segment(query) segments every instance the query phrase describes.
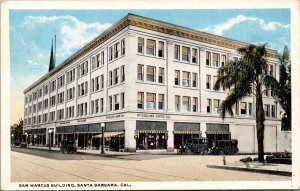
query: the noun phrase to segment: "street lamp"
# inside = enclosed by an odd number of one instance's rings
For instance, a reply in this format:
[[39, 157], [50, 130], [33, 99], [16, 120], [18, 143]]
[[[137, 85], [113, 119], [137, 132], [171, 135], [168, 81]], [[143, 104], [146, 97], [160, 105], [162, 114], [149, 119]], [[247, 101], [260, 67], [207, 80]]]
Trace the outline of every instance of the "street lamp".
[[14, 134], [12, 134], [11, 137], [11, 145], [14, 146]]
[[51, 133], [54, 131], [51, 129], [48, 130], [49, 134], [49, 151], [51, 151]]
[[25, 140], [26, 142], [26, 146], [28, 144], [27, 140], [28, 134], [29, 133], [25, 132], [25, 136], [26, 136]]
[[101, 154], [105, 154], [104, 151], [104, 135], [105, 127], [105, 123], [102, 123], [100, 124], [102, 129], [102, 134], [101, 147]]

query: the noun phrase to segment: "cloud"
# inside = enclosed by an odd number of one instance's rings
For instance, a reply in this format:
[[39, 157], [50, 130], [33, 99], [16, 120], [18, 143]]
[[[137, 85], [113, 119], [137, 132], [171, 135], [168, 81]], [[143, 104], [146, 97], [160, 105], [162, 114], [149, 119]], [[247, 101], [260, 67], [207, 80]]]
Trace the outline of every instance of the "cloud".
[[278, 28], [289, 28], [290, 26], [289, 24], [285, 25], [278, 22], [266, 22], [262, 19], [255, 17], [249, 17], [242, 15], [241, 15], [236, 16], [236, 17], [228, 19], [226, 22], [210, 26], [203, 29], [198, 29], [200, 30], [212, 33], [218, 35], [223, 35], [225, 31], [229, 30], [229, 29], [238, 24], [244, 22], [248, 22], [248, 21], [252, 22], [256, 22], [258, 23], [260, 28], [266, 31], [272, 30], [276, 30]]
[[62, 44], [57, 47], [57, 56], [64, 57], [70, 56], [70, 55], [90, 41], [113, 24], [107, 23], [100, 23], [98, 22], [88, 23], [81, 21], [75, 17], [70, 15], [62, 15], [60, 16], [28, 16], [24, 17], [24, 21], [21, 27], [25, 27], [29, 29], [35, 28], [38, 25], [44, 25], [55, 22], [57, 23], [55, 25], [59, 26], [59, 34], [61, 34], [57, 36], [58, 41], [60, 39]]

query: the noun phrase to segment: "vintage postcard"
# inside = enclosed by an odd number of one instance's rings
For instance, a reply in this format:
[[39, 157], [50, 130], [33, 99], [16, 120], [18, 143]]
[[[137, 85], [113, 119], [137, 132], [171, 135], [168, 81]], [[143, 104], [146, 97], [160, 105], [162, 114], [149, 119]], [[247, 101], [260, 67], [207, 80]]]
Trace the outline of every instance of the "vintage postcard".
[[221, 189], [299, 189], [299, 132], [297, 114], [299, 107], [299, 89], [297, 85], [299, 64], [299, 0], [236, 1], [135, 1], [5, 1], [1, 3], [1, 190], [148, 190]]

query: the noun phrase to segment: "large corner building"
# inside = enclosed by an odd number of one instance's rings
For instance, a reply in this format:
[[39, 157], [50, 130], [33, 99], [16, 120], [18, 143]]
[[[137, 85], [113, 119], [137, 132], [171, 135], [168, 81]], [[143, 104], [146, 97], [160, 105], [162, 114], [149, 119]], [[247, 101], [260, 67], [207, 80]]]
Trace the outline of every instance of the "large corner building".
[[[255, 100], [251, 95], [235, 105], [234, 117], [227, 116], [223, 121], [219, 114], [219, 108], [222, 101], [226, 98], [227, 90], [221, 88], [217, 91], [213, 90], [219, 68], [229, 60], [237, 59], [241, 57], [236, 50], [249, 44], [190, 29], [134, 15], [128, 14], [108, 29], [33, 84], [24, 91], [25, 96], [24, 133], [28, 135], [27, 142], [36, 145], [46, 145], [50, 142], [55, 146], [59, 145], [63, 138], [73, 138], [77, 140], [79, 148], [99, 148], [101, 129], [100, 123], [105, 122], [105, 148], [118, 151], [123, 150], [133, 152], [140, 150], [154, 150], [159, 149], [173, 152], [187, 137], [206, 137], [214, 141], [221, 139], [238, 139], [240, 152], [247, 153], [257, 152], [255, 112]], [[263, 97], [266, 120], [265, 125], [265, 151], [270, 152], [290, 150], [290, 144], [286, 141], [289, 135], [281, 131], [280, 106], [275, 100], [272, 91], [268, 90]], [[276, 57], [276, 51], [268, 49], [268, 57], [269, 73], [279, 79], [279, 62]], [[53, 132], [49, 133], [50, 128]]]

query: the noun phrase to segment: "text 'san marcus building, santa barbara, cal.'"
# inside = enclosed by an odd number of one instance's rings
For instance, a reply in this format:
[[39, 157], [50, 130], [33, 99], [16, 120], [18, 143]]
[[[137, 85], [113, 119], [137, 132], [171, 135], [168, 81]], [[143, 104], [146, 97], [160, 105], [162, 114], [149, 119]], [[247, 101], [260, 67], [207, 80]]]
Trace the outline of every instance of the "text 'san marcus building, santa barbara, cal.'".
[[[249, 44], [206, 33], [138, 16], [129, 14], [108, 29], [33, 84], [24, 91], [25, 97], [24, 131], [28, 136], [28, 143], [36, 145], [49, 145], [49, 135], [54, 146], [58, 146], [63, 139], [70, 138], [77, 140], [79, 148], [100, 149], [101, 123], [105, 123], [105, 147], [110, 150], [121, 151], [158, 150], [172, 151], [180, 146], [187, 138], [203, 136], [213, 141], [232, 138], [239, 141], [239, 149], [241, 153], [252, 153], [257, 152], [255, 113], [255, 104], [254, 99], [251, 95], [235, 105], [234, 117], [227, 116], [223, 121], [219, 113], [221, 102], [226, 99], [227, 89], [212, 90], [217, 79], [217, 71], [226, 61], [241, 58], [236, 50]], [[265, 152], [272, 152], [290, 150], [290, 144], [281, 130], [280, 105], [276, 102], [272, 91], [266, 91], [263, 99], [266, 119], [265, 124]], [[268, 69], [270, 74], [279, 79], [279, 63], [274, 50], [268, 49]], [[48, 134], [50, 128], [54, 132]]]

